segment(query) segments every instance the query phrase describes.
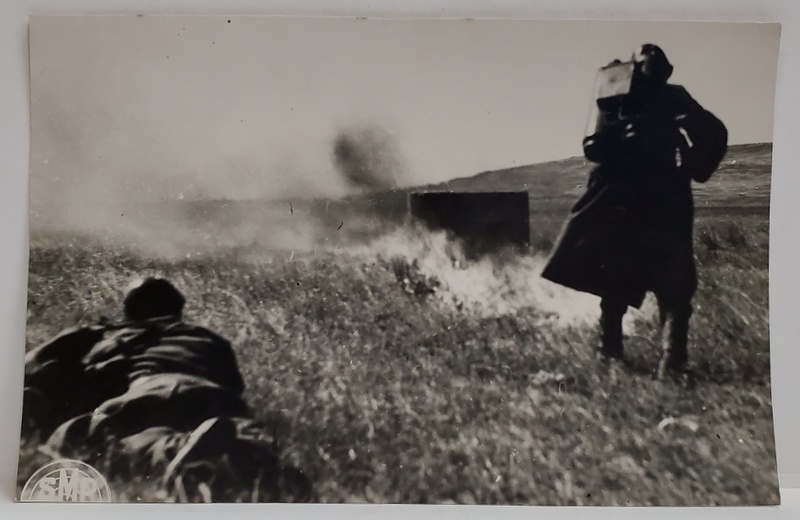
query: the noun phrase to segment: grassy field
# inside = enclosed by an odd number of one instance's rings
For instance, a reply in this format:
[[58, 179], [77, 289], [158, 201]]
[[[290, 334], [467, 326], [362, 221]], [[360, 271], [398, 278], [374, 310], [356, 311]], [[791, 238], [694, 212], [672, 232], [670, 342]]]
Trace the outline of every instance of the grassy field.
[[[778, 501], [771, 407], [768, 314], [768, 220], [762, 211], [742, 211], [734, 217], [719, 211], [700, 216], [695, 230], [700, 282], [690, 335], [692, 379], [686, 384], [652, 378], [659, 358], [652, 300], [626, 318], [626, 343], [631, 366], [606, 365], [594, 357], [599, 300], [546, 283], [537, 276], [562, 219], [534, 215], [533, 247], [526, 255], [504, 256], [471, 264], [459, 262], [459, 251], [443, 237], [401, 227], [349, 248], [333, 241], [310, 250], [264, 250], [257, 247], [225, 248], [167, 257], [77, 235], [36, 233], [32, 235], [27, 347], [31, 348], [68, 325], [119, 316], [121, 290], [134, 275], [157, 274], [170, 278], [188, 296], [187, 319], [214, 329], [232, 341], [247, 385], [246, 398], [261, 419], [278, 433], [286, 457], [310, 474], [322, 502], [628, 505], [703, 505], [772, 504]], [[20, 485], [33, 467], [31, 445], [24, 447]], [[133, 485], [124, 498], [135, 500], [139, 491]]]

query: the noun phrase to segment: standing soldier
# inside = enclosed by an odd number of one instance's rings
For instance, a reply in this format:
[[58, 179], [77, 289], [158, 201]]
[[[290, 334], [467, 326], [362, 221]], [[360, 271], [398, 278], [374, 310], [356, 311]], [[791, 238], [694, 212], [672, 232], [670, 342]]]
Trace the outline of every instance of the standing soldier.
[[619, 359], [623, 357], [622, 319], [628, 306], [641, 307], [646, 291], [652, 291], [658, 300], [662, 327], [666, 329], [659, 372], [684, 370], [687, 362], [687, 340], [692, 298], [698, 285], [693, 252], [693, 230], [694, 208], [690, 182], [706, 182], [717, 168], [727, 150], [727, 129], [717, 118], [698, 104], [683, 87], [666, 83], [673, 69], [662, 49], [652, 44], [645, 44], [634, 51], [631, 62], [615, 62], [601, 70], [598, 83], [598, 122], [583, 142], [585, 157], [597, 165], [591, 173], [586, 193], [576, 204], [543, 273], [543, 277], [557, 283], [601, 297], [601, 352], [605, 357]]

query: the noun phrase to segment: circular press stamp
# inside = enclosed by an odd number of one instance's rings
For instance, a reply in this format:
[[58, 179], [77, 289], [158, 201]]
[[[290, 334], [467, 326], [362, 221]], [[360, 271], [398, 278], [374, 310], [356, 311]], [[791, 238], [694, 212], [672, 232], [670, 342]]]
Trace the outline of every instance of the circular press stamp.
[[27, 481], [20, 496], [20, 501], [27, 502], [111, 502], [111, 494], [109, 486], [105, 478], [93, 467], [80, 461], [64, 459], [58, 459], [50, 462], [39, 468]]

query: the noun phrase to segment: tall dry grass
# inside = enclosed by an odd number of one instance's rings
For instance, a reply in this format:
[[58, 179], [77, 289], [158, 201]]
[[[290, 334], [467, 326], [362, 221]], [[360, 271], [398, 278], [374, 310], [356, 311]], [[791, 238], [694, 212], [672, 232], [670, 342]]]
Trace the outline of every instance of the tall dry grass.
[[[29, 291], [28, 346], [36, 345], [65, 326], [119, 315], [120, 291], [132, 276], [156, 274], [170, 278], [188, 296], [187, 319], [211, 328], [232, 339], [247, 386], [246, 398], [262, 420], [277, 433], [286, 458], [310, 474], [321, 502], [356, 502], [647, 505], [762, 504], [778, 501], [770, 398], [766, 218], [743, 217], [734, 222], [724, 218], [700, 220], [696, 231], [701, 283], [691, 330], [692, 385], [653, 379], [658, 357], [652, 301], [626, 319], [627, 350], [632, 366], [606, 365], [595, 358], [597, 300], [546, 283], [538, 277], [544, 251], [465, 265], [458, 250], [441, 237], [398, 231], [361, 248], [330, 247], [306, 253], [241, 251], [170, 260], [96, 244], [85, 238], [33, 237]], [[136, 482], [121, 486], [127, 498], [159, 496]], [[21, 484], [33, 466], [30, 444], [22, 456]], [[538, 229], [534, 245], [553, 240], [558, 228]], [[231, 494], [214, 500], [247, 500], [247, 495]]]

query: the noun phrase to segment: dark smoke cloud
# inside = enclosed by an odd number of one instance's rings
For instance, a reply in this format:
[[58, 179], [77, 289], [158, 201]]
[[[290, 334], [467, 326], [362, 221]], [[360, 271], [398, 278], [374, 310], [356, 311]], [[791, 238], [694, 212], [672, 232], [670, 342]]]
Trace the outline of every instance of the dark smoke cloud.
[[332, 143], [332, 155], [337, 169], [349, 186], [364, 191], [376, 191], [394, 188], [398, 184], [402, 171], [400, 156], [393, 135], [381, 127], [373, 125], [364, 125], [344, 129], [339, 132]]

